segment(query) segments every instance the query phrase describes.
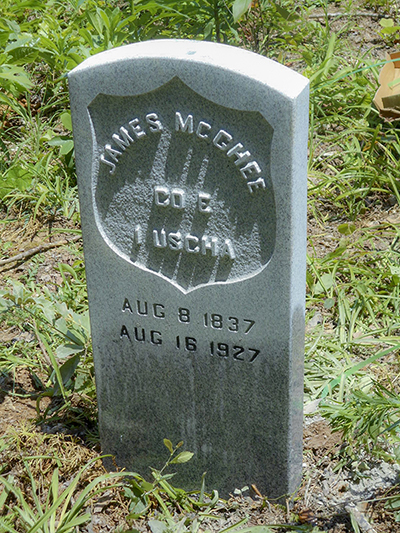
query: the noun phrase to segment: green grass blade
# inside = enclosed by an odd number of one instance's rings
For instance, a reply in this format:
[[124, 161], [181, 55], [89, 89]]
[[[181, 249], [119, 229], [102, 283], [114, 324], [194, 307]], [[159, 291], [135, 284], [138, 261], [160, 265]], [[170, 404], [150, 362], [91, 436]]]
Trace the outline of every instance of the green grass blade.
[[400, 348], [400, 344], [396, 344], [396, 345], [376, 354], [361, 362], [349, 368], [342, 374], [338, 377], [330, 381], [324, 388], [321, 394], [320, 398], [325, 398], [329, 393], [334, 388], [340, 383], [343, 378], [343, 376], [348, 377], [355, 373], [359, 371], [370, 364]]
[[46, 350], [49, 357], [54, 370], [59, 388], [65, 401], [67, 399], [67, 395], [64, 386], [59, 366], [54, 355], [54, 353], [50, 347], [45, 337], [36, 329], [37, 336], [40, 338]]

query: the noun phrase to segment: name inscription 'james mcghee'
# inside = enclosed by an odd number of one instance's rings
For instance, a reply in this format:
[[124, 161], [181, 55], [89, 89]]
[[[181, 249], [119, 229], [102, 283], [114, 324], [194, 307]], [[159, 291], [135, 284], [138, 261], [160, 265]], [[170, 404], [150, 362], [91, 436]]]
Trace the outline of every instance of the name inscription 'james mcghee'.
[[[206, 121], [200, 120], [195, 128], [194, 115], [188, 114], [185, 119], [180, 111], [175, 112], [175, 131], [197, 136], [201, 141], [210, 142], [219, 150], [225, 153], [228, 158], [232, 158], [242, 177], [246, 180], [248, 188], [251, 194], [257, 189], [265, 189], [266, 185], [260, 166], [249, 151], [245, 149], [242, 143], [236, 142], [231, 134], [223, 129], [218, 130]], [[118, 133], [112, 134], [112, 141], [118, 148], [113, 147], [110, 142], [104, 145], [104, 153], [100, 156], [101, 162], [110, 167], [110, 174], [114, 174], [120, 157], [129, 146], [136, 141], [144, 138], [150, 133], [159, 133], [163, 131], [163, 126], [156, 112], [150, 112], [145, 117], [146, 125], [140, 124], [140, 120], [136, 118], [128, 122], [128, 128], [121, 126]]]

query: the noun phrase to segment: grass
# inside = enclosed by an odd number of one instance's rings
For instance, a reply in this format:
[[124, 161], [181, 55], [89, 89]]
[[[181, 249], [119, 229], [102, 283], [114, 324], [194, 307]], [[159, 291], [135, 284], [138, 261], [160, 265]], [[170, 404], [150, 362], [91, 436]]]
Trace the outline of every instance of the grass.
[[[79, 212], [66, 81], [67, 72], [91, 54], [126, 43], [157, 37], [185, 37], [225, 42], [259, 52], [298, 69], [311, 79], [309, 153], [309, 214], [310, 228], [307, 279], [307, 317], [305, 405], [319, 404], [320, 412], [350, 441], [345, 462], [354, 460], [358, 446], [389, 461], [399, 459], [398, 446], [400, 422], [397, 378], [400, 320], [400, 252], [399, 229], [400, 140], [397, 123], [382, 121], [372, 103], [390, 32], [377, 25], [375, 48], [359, 50], [347, 43], [352, 34], [361, 32], [352, 2], [340, 2], [344, 23], [338, 24], [328, 15], [334, 4], [326, 1], [235, 2], [235, 18], [232, 2], [184, 2], [71, 0], [67, 1], [5, 0], [0, 7], [0, 198], [2, 203], [1, 242], [2, 255], [9, 257], [24, 249], [42, 232], [41, 239], [79, 232]], [[17, 374], [24, 368], [35, 383], [29, 391], [14, 386], [7, 394], [36, 401], [36, 424], [57, 423], [82, 432], [87, 448], [98, 443], [95, 427], [95, 391], [82, 250], [71, 245], [52, 272], [51, 282], [42, 281], [48, 255], [36, 255], [27, 262], [4, 269], [1, 285], [2, 331], [15, 331], [15, 341], [4, 344], [0, 354], [0, 381], [17, 382]], [[63, 490], [64, 470], [69, 463], [61, 447], [69, 447], [68, 439], [61, 445], [32, 428], [21, 428], [2, 437], [0, 444], [1, 465], [0, 526], [5, 531], [72, 531], [90, 518], [89, 501], [108, 479], [98, 468], [94, 480], [81, 483], [94, 464], [93, 454], [79, 456], [71, 472], [73, 482]], [[138, 478], [114, 490], [120, 506], [132, 517], [149, 517], [151, 531], [199, 531], [230, 505], [205, 494], [201, 479], [199, 493], [192, 496], [155, 477], [151, 482]], [[365, 1], [362, 8], [396, 19], [396, 6], [383, 0]], [[261, 533], [278, 529], [264, 526], [241, 529]], [[35, 337], [33, 343], [18, 339], [23, 331]], [[238, 520], [230, 531], [246, 525]], [[11, 473], [18, 463], [18, 475]], [[39, 474], [46, 462], [45, 475]], [[291, 530], [305, 531], [298, 525]]]
[[[8, 476], [8, 478], [0, 477], [0, 482], [4, 487], [1, 503], [4, 505], [10, 495], [14, 497], [17, 503], [12, 506], [5, 507], [9, 512], [0, 523], [4, 530], [13, 533], [24, 532], [35, 533], [39, 531], [46, 533], [72, 533], [78, 527], [90, 521], [90, 513], [84, 513], [83, 509], [91, 498], [106, 491], [108, 487], [95, 488], [103, 482], [117, 476], [121, 478], [121, 474], [105, 474], [88, 483], [71, 506], [70, 504], [82, 476], [86, 469], [90, 467], [92, 461], [88, 462], [71, 481], [65, 489], [60, 491], [59, 472], [57, 466], [53, 471], [49, 488], [44, 504], [41, 500], [36, 481], [29, 464], [29, 458], [23, 462], [30, 481], [34, 505], [27, 499], [22, 490], [15, 486], [13, 476]], [[16, 530], [12, 525], [13, 521], [19, 523]], [[119, 485], [110, 486], [114, 488]], [[45, 459], [46, 455], [41, 457]]]

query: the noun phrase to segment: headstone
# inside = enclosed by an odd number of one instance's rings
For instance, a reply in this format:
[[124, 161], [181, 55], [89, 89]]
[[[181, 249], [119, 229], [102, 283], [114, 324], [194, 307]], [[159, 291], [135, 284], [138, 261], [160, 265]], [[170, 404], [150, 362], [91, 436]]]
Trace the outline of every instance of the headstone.
[[306, 220], [306, 155], [308, 108], [308, 82], [304, 77], [273, 61], [244, 50], [208, 42], [160, 40], [126, 46], [90, 57], [70, 73], [69, 80], [93, 343], [102, 451], [114, 455], [117, 464], [148, 476], [150, 467], [162, 467], [168, 454], [162, 440], [185, 441], [185, 448], [195, 453], [192, 461], [178, 467], [174, 485], [199, 489], [202, 475], [207, 470], [207, 487], [224, 494], [254, 483], [268, 497], [279, 497], [294, 491], [301, 478], [302, 450], [302, 413]]

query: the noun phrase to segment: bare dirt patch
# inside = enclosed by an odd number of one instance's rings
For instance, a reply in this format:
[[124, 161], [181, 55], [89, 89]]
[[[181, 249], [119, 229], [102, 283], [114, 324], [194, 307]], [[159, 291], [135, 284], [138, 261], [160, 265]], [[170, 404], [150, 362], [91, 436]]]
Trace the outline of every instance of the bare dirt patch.
[[[241, 496], [234, 495], [229, 501], [221, 503], [214, 512], [219, 520], [209, 520], [203, 525], [213, 531], [219, 531], [248, 516], [248, 525], [293, 524], [319, 528], [330, 533], [349, 533], [354, 531], [351, 520], [359, 525], [361, 531], [371, 533], [400, 533], [400, 524], [395, 521], [396, 513], [386, 507], [385, 497], [397, 494], [398, 471], [395, 467], [366, 458], [366, 471], [356, 472], [339, 466], [340, 451], [345, 444], [341, 433], [333, 433], [326, 421], [316, 416], [306, 419], [304, 430], [304, 458], [302, 487], [283, 506], [269, 502], [253, 488]], [[72, 430], [68, 419], [37, 423], [37, 398], [40, 393], [28, 368], [21, 368], [14, 372], [0, 374], [0, 442], [6, 438], [8, 446], [0, 451], [0, 473], [5, 476], [11, 474], [29, 495], [30, 488], [23, 462], [23, 456], [41, 455], [45, 458], [35, 460], [35, 474], [44, 485], [49, 483], [54, 468], [60, 467], [61, 483], [68, 484], [82, 465], [100, 453], [98, 442], [86, 438], [88, 433], [96, 434], [96, 429], [87, 425], [86, 430]], [[57, 268], [59, 263], [73, 264], [77, 256], [68, 246], [50, 248], [2, 266], [0, 272], [0, 288], [12, 279], [30, 279], [53, 290], [63, 281]], [[56, 233], [60, 229], [68, 229], [67, 221], [24, 221], [16, 215], [15, 220], [6, 222], [4, 214], [0, 236], [5, 259], [66, 238], [70, 239], [77, 234]], [[368, 231], [371, 238], [364, 246], [388, 248], [394, 233], [386, 230], [400, 224], [400, 212], [395, 198], [369, 198], [364, 214], [354, 222], [357, 229], [347, 240], [357, 240], [361, 232]], [[348, 221], [347, 213], [335, 211], [330, 204], [321, 199], [315, 203], [319, 218], [309, 213], [309, 254], [320, 258], [335, 250], [343, 237], [337, 227]], [[361, 56], [368, 51], [377, 59], [383, 59], [387, 46], [378, 35], [380, 14], [365, 6], [365, 2], [353, 2], [353, 18], [358, 21], [341, 34]], [[100, 533], [127, 526], [125, 517], [128, 512], [128, 502], [120, 491], [111, 490], [91, 505], [92, 521], [80, 530], [84, 533]], [[21, 327], [1, 322], [0, 327], [0, 350], [19, 342], [30, 342], [39, 349], [36, 337]], [[333, 31], [340, 31], [349, 22], [341, 7], [330, 5], [328, 12], [328, 21]], [[84, 484], [105, 471], [98, 460], [88, 472]], [[150, 532], [147, 519], [137, 521], [133, 524], [139, 531]], [[321, 10], [313, 10], [312, 17], [318, 21], [327, 15]], [[53, 401], [45, 396], [40, 403], [41, 413]], [[177, 507], [174, 511], [177, 522], [183, 515]]]

